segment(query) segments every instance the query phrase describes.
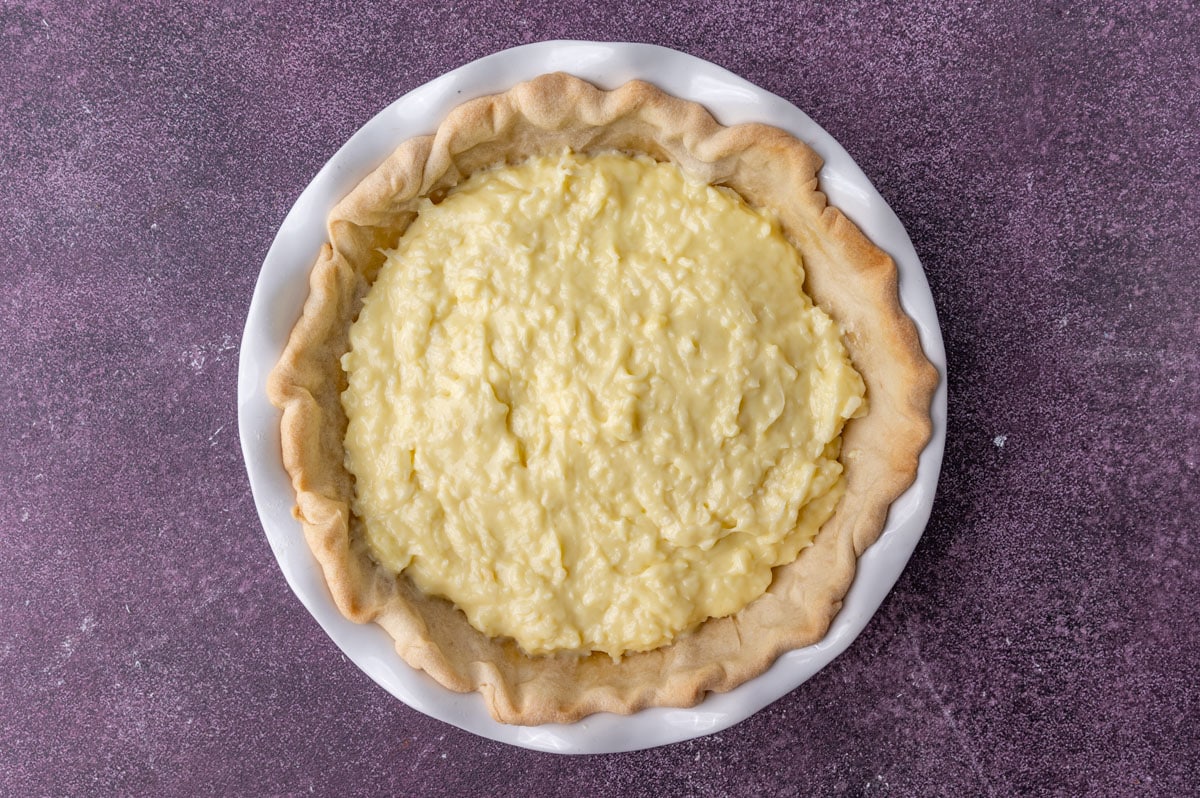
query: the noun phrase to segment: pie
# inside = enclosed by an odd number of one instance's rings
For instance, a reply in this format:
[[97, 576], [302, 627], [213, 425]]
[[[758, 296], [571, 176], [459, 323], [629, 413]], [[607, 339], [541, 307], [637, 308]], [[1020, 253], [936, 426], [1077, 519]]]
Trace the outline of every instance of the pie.
[[296, 515], [340, 610], [353, 621], [380, 623], [394, 639], [400, 657], [454, 691], [479, 690], [496, 720], [509, 723], [571, 722], [599, 711], [629, 713], [648, 706], [692, 706], [710, 691], [726, 691], [763, 672], [780, 654], [823, 637], [853, 577], [857, 557], [882, 531], [890, 503], [911, 484], [930, 429], [929, 405], [938, 378], [898, 302], [896, 266], [818, 192], [819, 158], [806, 144], [763, 124], [722, 127], [703, 108], [636, 81], [606, 92], [565, 74], [550, 74], [457, 107], [431, 136], [408, 140], [334, 208], [305, 306], [267, 388], [282, 417], [283, 458], [297, 495]]

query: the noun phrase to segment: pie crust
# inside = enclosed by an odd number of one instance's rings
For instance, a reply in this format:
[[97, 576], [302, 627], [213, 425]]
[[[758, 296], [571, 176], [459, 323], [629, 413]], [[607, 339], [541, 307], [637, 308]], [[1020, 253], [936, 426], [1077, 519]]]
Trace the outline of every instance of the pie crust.
[[[630, 713], [649, 706], [692, 707], [709, 691], [727, 691], [763, 672], [781, 653], [814, 643], [825, 634], [853, 578], [857, 557], [881, 535], [889, 506], [915, 479], [918, 457], [931, 433], [929, 407], [939, 376], [921, 350], [915, 326], [898, 305], [896, 265], [835, 208], [816, 187], [821, 160], [811, 148], [777, 128], [756, 124], [723, 127], [700, 105], [669, 96], [648, 83], [636, 81], [606, 92], [576, 78], [556, 72], [522, 83], [504, 93], [467, 102], [452, 111], [434, 135], [407, 140], [333, 209], [328, 220], [328, 239], [310, 275], [310, 296], [267, 385], [271, 401], [282, 410], [282, 454], [298, 498], [295, 512], [340, 611], [354, 622], [377, 622], [394, 638], [399, 656], [454, 691], [479, 690], [497, 721], [527, 725], [572, 722], [595, 712]], [[671, 161], [696, 178], [732, 188], [754, 206], [770, 209], [804, 259], [806, 292], [838, 322], [853, 363], [866, 382], [869, 414], [845, 424], [841, 456], [846, 492], [834, 516], [793, 563], [777, 568], [768, 591], [732, 616], [707, 621], [669, 645], [615, 660], [606, 654], [526, 656], [512, 640], [485, 637], [448, 601], [421, 594], [408, 579], [377, 566], [368, 554], [359, 523], [350, 510], [354, 484], [343, 463], [346, 420], [339, 397], [348, 384], [339, 359], [347, 351], [349, 329], [388, 249], [411, 223], [422, 196], [438, 200], [467, 174], [565, 148], [584, 153], [623, 151]]]

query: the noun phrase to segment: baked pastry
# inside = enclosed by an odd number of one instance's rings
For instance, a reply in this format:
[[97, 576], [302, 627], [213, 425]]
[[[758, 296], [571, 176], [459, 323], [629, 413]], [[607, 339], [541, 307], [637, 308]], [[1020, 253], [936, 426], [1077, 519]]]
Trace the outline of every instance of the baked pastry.
[[[853, 577], [856, 558], [881, 533], [889, 505], [911, 482], [930, 430], [929, 403], [938, 375], [922, 354], [914, 326], [898, 306], [895, 265], [817, 191], [818, 157], [805, 144], [762, 124], [723, 128], [702, 108], [636, 81], [608, 93], [567, 75], [552, 74], [459, 106], [432, 136], [406, 141], [334, 209], [329, 219], [329, 241], [312, 272], [310, 298], [268, 386], [272, 401], [282, 409], [283, 457], [297, 493], [297, 514], [341, 612], [356, 622], [376, 621], [392, 635], [403, 658], [454, 691], [480, 690], [497, 720], [514, 723], [569, 722], [598, 711], [627, 713], [651, 705], [691, 706], [711, 690], [729, 690], [764, 670], [780, 654], [823, 637]], [[524, 403], [499, 395], [476, 346], [468, 357], [441, 344], [466, 330], [458, 301], [480, 275], [455, 266], [456, 288], [415, 304], [387, 305], [371, 287], [405, 298], [430, 275], [430, 255], [407, 241], [445, 206], [460, 208], [480, 185], [530, 192], [495, 167], [548, 168], [597, 181], [613, 179], [594, 170], [614, 157], [650, 170], [632, 177], [634, 186], [658, 174], [652, 161], [672, 164], [714, 196], [732, 193], [768, 214], [755, 224], [784, 236], [803, 260], [804, 288], [819, 307], [809, 327], [825, 325], [836, 345], [803, 369], [831, 372], [823, 431], [791, 482], [774, 479], [791, 455], [786, 443], [756, 458], [753, 491], [781, 484], [770, 502], [734, 497], [723, 515], [698, 488], [657, 516], [630, 480], [601, 479], [585, 499], [600, 508], [577, 524], [570, 540], [591, 540], [611, 520], [633, 523], [625, 543], [657, 547], [645, 530], [659, 529], [669, 551], [712, 552], [729, 536], [747, 540], [784, 518], [786, 528], [766, 547], [739, 549], [715, 570], [692, 572], [669, 557], [651, 562], [610, 556], [616, 593], [596, 593], [600, 570], [570, 583], [586, 559], [560, 550], [554, 563], [494, 562], [495, 553], [554, 538], [561, 521], [532, 521], [550, 482], [518, 449], [536, 438], [564, 480], [597, 481], [570, 475], [561, 425], [545, 432]], [[602, 399], [603, 424], [587, 431], [582, 442], [663, 466], [678, 476], [690, 462], [650, 447], [619, 448], [642, 430], [627, 418], [615, 427]], [[742, 385], [746, 402], [760, 405], [771, 379], [795, 378], [792, 359]], [[667, 486], [696, 485], [721, 464], [720, 453], [732, 447], [753, 459], [757, 447], [718, 441], [703, 451], [718, 454], [699, 474]], [[653, 595], [681, 592], [677, 603], [614, 600], [653, 572]], [[744, 581], [753, 594], [727, 602], [709, 586], [735, 572], [753, 572]], [[420, 420], [429, 414], [467, 424], [466, 447], [447, 445], [446, 427]], [[501, 440], [493, 404], [502, 410], [512, 443], [481, 456], [470, 443]], [[412, 349], [413, 319], [424, 312], [440, 341]], [[808, 312], [767, 297], [754, 305], [767, 319]], [[499, 335], [526, 342], [538, 332], [538, 322], [504, 326]], [[862, 385], [853, 369], [836, 364], [843, 346], [865, 386], [869, 411], [856, 417]], [[487, 225], [458, 216], [442, 227], [466, 235]], [[533, 361], [486, 351], [505, 371]], [[509, 495], [506, 475], [518, 474], [533, 492]], [[471, 471], [492, 477], [484, 488], [460, 478]], [[561, 340], [588, 339], [577, 319]], [[674, 396], [689, 385], [685, 379], [666, 386], [660, 396]], [[529, 397], [543, 396], [561, 377], [550, 376]], [[384, 354], [401, 352], [391, 379]], [[375, 332], [363, 332], [371, 315], [383, 319]], [[446, 580], [452, 561], [463, 566], [460, 577]], [[471, 423], [473, 407], [493, 426]], [[489, 307], [512, 311], [514, 296]], [[713, 274], [684, 274], [699, 286]], [[578, 602], [556, 619], [564, 597]], [[604, 505], [610, 498], [645, 515]], [[779, 336], [752, 347], [770, 352]], [[502, 506], [534, 508], [523, 514], [495, 509]], [[667, 438], [695, 425], [685, 418]], [[472, 378], [469, 390], [447, 376]], [[512, 529], [534, 532], [513, 543]], [[768, 294], [804, 295], [772, 286]], [[702, 238], [710, 221], [691, 225]], [[443, 548], [421, 546], [429, 539], [443, 540]], [[484, 552], [463, 564], [463, 551]], [[777, 444], [752, 436], [764, 450]]]

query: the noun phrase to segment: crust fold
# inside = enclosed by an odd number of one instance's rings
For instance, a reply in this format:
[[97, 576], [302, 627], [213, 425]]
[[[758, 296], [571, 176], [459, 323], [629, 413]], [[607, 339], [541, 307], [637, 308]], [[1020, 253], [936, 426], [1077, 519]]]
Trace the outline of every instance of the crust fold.
[[[558, 72], [542, 76], [501, 94], [470, 101], [453, 110], [434, 134], [405, 142], [333, 209], [328, 222], [329, 241], [311, 273], [309, 298], [267, 386], [271, 401], [282, 410], [283, 459], [297, 495], [296, 514], [341, 612], [356, 622], [378, 622], [394, 637], [399, 656], [454, 691], [480, 690], [496, 720], [509, 723], [572, 722], [595, 712], [630, 713], [649, 706], [693, 706], [709, 691], [726, 691], [763, 672], [781, 653], [816, 642], [825, 634], [852, 581], [857, 557], [881, 534], [889, 506], [916, 478], [917, 458], [932, 432], [928, 409], [939, 376], [922, 352], [914, 325], [898, 305], [896, 265], [817, 189], [820, 159], [808, 146], [776, 128], [756, 124], [722, 127], [699, 105], [672, 97], [639, 80], [608, 92]], [[603, 654], [528, 657], [510, 640], [489, 639], [469, 626], [464, 615], [444, 600], [424, 596], [403, 576], [387, 574], [370, 560], [350, 506], [354, 481], [343, 466], [346, 419], [339, 398], [347, 383], [339, 362], [347, 347], [348, 330], [383, 259], [380, 249], [392, 246], [414, 218], [419, 198], [440, 196], [476, 170], [566, 148], [581, 152], [629, 151], [673, 161], [695, 177], [734, 189], [753, 205], [771, 209], [804, 259], [806, 291], [840, 324], [852, 360], [866, 382], [870, 413], [847, 424], [843, 436], [846, 494], [813, 543], [794, 563], [777, 568], [768, 592], [732, 617], [710, 620], [663, 648], [614, 660]]]

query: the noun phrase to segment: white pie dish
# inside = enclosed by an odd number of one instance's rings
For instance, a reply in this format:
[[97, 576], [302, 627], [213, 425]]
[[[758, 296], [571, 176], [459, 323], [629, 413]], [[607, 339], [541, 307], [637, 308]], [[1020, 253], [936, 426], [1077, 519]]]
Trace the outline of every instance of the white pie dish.
[[[718, 731], [745, 718], [795, 688], [844, 650], [864, 627], [902, 571], [926, 523], [933, 501], [945, 436], [945, 358], [933, 303], [919, 260], [898, 219], [839, 145], [796, 107], [703, 60], [649, 45], [581, 42], [546, 42], [501, 52], [455, 70], [403, 96], [370, 121], [344, 145], [303, 192], [282, 225], [264, 263], [252, 301], [242, 345], [239, 379], [239, 419], [243, 448], [258, 512], [285, 577], [307, 608], [348, 657], [387, 690], [413, 708], [482, 736], [529, 748], [568, 753], [599, 753], [651, 747]], [[636, 78], [650, 81], [671, 94], [706, 105], [723, 124], [757, 121], [777, 125], [810, 144], [826, 160], [820, 176], [826, 195], [898, 262], [902, 305], [916, 323], [927, 355], [944, 376], [933, 404], [934, 436], [922, 455], [916, 483], [892, 507], [884, 534], [859, 560], [859, 574], [827, 636], [818, 644], [783, 655], [766, 673], [728, 693], [712, 695], [693, 709], [648, 709], [630, 716], [596, 715], [571, 725], [509, 726], [492, 721], [479, 694], [454, 694], [404, 663], [394, 651], [391, 638], [377, 625], [356, 625], [339, 614], [291, 510], [295, 499], [280, 457], [279, 412], [266, 400], [265, 379], [278, 359], [308, 291], [307, 275], [325, 238], [325, 219], [333, 205], [404, 140], [432, 131], [450, 109], [471, 98], [497, 92], [544, 72], [567, 71], [606, 89]]]

